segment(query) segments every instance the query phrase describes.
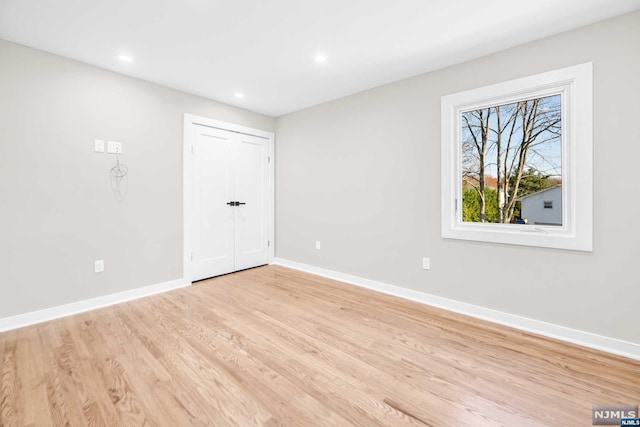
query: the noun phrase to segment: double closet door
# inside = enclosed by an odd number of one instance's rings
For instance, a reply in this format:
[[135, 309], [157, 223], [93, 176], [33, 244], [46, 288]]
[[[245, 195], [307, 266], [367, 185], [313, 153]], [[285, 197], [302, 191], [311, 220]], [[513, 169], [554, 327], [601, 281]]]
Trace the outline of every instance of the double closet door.
[[269, 176], [269, 142], [267, 138], [235, 132], [194, 124], [195, 130], [192, 153], [192, 165], [194, 184], [193, 192], [192, 247], [192, 281], [199, 280], [261, 265], [267, 264], [269, 259], [269, 209], [270, 205]]

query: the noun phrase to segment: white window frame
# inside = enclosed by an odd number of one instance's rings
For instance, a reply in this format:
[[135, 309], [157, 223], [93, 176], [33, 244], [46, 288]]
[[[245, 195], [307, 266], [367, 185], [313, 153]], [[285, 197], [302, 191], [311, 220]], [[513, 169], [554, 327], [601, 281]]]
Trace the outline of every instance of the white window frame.
[[[585, 251], [593, 250], [593, 105], [592, 63], [586, 63], [441, 97], [441, 159], [442, 173], [441, 196], [441, 236], [445, 238]], [[563, 226], [553, 226], [462, 222], [461, 112], [545, 96], [560, 93], [562, 97], [562, 165]]]

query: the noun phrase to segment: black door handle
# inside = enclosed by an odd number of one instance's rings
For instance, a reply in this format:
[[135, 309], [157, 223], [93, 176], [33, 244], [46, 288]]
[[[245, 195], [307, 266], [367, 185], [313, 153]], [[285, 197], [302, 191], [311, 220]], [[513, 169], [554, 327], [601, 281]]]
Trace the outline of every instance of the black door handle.
[[246, 203], [244, 202], [236, 202], [236, 206], [242, 205], [246, 205]]
[[225, 203], [230, 206], [235, 206], [235, 202], [232, 201], [230, 202]]

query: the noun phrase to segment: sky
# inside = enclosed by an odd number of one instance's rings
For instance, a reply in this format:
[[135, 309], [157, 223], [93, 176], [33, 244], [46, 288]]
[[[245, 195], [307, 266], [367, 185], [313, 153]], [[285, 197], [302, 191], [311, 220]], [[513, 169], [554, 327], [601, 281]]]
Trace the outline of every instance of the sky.
[[[528, 151], [525, 170], [532, 167], [541, 173], [556, 178], [562, 178], [562, 139], [560, 135], [547, 131], [540, 133]], [[491, 112], [490, 127], [492, 131], [489, 138], [492, 142], [488, 147], [485, 169], [485, 175], [497, 176], [496, 165], [496, 144], [498, 124], [496, 111], [492, 107]], [[561, 95], [557, 94], [540, 98], [538, 109], [538, 120], [547, 120], [558, 118], [561, 113]], [[508, 121], [516, 107], [516, 103], [500, 104], [500, 112], [502, 127]], [[471, 151], [462, 150], [462, 159], [463, 165], [477, 157], [477, 151], [474, 147]], [[466, 142], [472, 140], [472, 136], [466, 125], [462, 119], [461, 137], [463, 148]], [[522, 138], [522, 126], [516, 125], [513, 132], [512, 141], [519, 142]], [[478, 124], [477, 119], [471, 114], [480, 110], [473, 110], [461, 113], [470, 120], [472, 125]], [[503, 132], [502, 141], [503, 148], [507, 145], [506, 141], [511, 130], [511, 126], [507, 126]], [[518, 152], [512, 147], [520, 144], [513, 144], [508, 154], [510, 162]], [[520, 119], [515, 122], [521, 124]]]

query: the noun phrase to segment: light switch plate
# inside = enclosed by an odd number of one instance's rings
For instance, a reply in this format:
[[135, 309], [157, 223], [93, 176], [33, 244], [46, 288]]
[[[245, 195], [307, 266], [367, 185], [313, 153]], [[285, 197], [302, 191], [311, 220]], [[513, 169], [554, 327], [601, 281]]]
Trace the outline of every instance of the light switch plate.
[[422, 268], [426, 270], [430, 270], [431, 265], [430, 264], [430, 258], [426, 258], [425, 256], [422, 261]]
[[95, 152], [104, 153], [105, 149], [105, 141], [103, 140], [96, 139], [95, 142]]
[[120, 142], [112, 141], [108, 141], [107, 146], [108, 153], [113, 154], [121, 154], [122, 152], [122, 145]]
[[94, 269], [95, 273], [105, 272], [104, 271], [104, 260], [96, 260], [94, 263]]

